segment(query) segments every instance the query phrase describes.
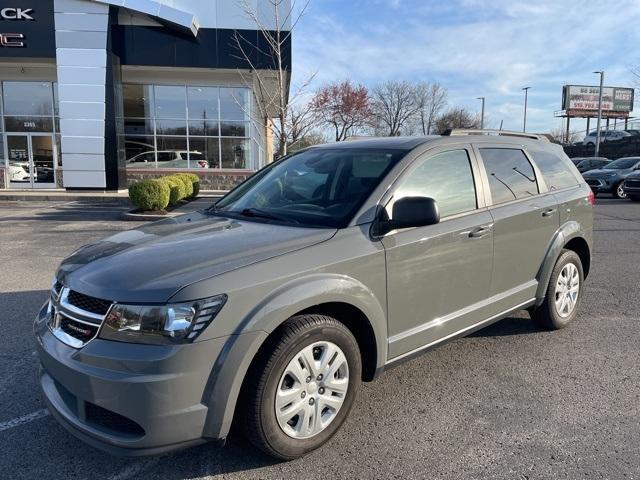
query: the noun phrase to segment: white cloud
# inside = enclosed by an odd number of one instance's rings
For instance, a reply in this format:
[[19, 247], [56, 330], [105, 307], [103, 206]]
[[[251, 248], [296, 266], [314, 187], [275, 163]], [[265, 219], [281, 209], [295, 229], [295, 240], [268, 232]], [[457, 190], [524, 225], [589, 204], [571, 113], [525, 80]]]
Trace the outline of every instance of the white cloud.
[[554, 125], [553, 111], [560, 109], [561, 86], [565, 83], [592, 83], [597, 80], [591, 71], [603, 68], [607, 71], [607, 83], [627, 85], [634, 81], [628, 66], [634, 61], [635, 47], [640, 41], [640, 32], [631, 27], [640, 20], [640, 8], [636, 1], [617, 1], [614, 9], [608, 2], [548, 1], [527, 2], [502, 0], [456, 0], [445, 3], [432, 1], [416, 2], [377, 2], [371, 9], [371, 2], [356, 0], [348, 6], [316, 1], [294, 36], [294, 74], [318, 70], [316, 84], [348, 78], [370, 85], [389, 78], [439, 81], [450, 89], [451, 98], [473, 109], [478, 109], [476, 96], [487, 96], [488, 114], [494, 119], [504, 115], [505, 127], [515, 128], [521, 125], [523, 85], [531, 86], [528, 124], [534, 129], [547, 130]]

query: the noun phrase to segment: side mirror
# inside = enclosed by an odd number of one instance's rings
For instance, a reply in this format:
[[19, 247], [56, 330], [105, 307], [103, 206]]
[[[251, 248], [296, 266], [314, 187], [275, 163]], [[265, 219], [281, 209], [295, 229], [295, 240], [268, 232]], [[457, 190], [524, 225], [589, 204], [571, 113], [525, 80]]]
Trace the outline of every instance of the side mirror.
[[383, 235], [394, 229], [399, 229], [424, 226], [436, 224], [440, 221], [439, 209], [437, 203], [433, 198], [425, 197], [404, 197], [394, 203], [392, 214], [393, 218], [389, 220], [381, 220], [376, 230], [378, 235]]

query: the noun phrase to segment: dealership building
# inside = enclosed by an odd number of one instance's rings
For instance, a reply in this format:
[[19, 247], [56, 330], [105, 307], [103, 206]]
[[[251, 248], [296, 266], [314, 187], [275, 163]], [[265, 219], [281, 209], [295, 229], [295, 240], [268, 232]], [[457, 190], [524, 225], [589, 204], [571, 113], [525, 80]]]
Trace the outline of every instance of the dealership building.
[[[69, 189], [120, 190], [133, 180], [185, 169], [200, 175], [205, 188], [227, 189], [272, 159], [273, 149], [268, 117], [275, 116], [261, 99], [270, 98], [279, 87], [273, 60], [264, 31], [287, 30], [289, 25], [276, 25], [285, 15], [276, 15], [270, 1], [250, 0], [244, 6], [236, 0], [0, 0], [0, 189]], [[291, 62], [291, 42], [287, 38], [282, 56], [287, 92]], [[279, 8], [289, 11], [290, 2], [283, 2]]]

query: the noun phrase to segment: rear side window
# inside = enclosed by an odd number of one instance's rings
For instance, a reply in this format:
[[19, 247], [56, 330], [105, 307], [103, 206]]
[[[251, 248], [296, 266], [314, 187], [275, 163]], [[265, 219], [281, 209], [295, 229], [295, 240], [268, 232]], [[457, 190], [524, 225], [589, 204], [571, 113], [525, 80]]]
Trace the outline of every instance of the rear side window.
[[482, 148], [480, 152], [488, 177], [493, 204], [499, 204], [536, 195], [539, 191], [535, 174], [533, 168], [522, 150], [514, 149]]
[[[420, 196], [433, 198], [438, 204], [441, 218], [477, 209], [475, 185], [468, 154], [465, 150], [454, 150], [437, 154], [431, 157], [418, 161], [419, 165], [404, 178], [394, 194], [394, 201], [406, 197]], [[389, 205], [390, 210], [393, 205]]]
[[[528, 150], [543, 176], [547, 185], [550, 190], [556, 190], [564, 188], [576, 186], [578, 181], [562, 158], [552, 153], [548, 152], [532, 150]], [[588, 160], [587, 166], [597, 165], [599, 161]]]

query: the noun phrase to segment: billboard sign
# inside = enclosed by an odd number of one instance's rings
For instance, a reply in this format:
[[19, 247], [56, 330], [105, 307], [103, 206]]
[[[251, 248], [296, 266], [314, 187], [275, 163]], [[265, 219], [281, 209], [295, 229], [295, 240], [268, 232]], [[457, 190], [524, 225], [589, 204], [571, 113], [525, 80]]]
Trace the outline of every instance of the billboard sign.
[[[599, 86], [567, 85], [563, 87], [563, 101], [562, 108], [574, 116], [590, 116], [594, 111], [597, 116], [599, 96]], [[602, 98], [602, 106], [603, 116], [613, 117], [617, 114], [621, 117], [626, 117], [633, 110], [634, 96], [634, 88], [612, 87], [603, 87]]]

